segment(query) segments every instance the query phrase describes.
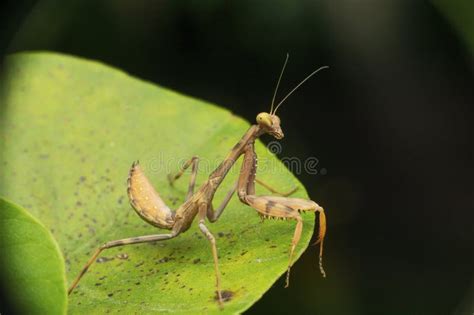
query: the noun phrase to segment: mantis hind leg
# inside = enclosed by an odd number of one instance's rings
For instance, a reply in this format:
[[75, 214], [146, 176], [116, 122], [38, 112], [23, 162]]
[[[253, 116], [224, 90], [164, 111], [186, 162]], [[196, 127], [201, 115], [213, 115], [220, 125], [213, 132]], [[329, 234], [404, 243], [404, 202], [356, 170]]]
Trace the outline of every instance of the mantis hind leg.
[[322, 263], [323, 247], [323, 243], [326, 231], [326, 220], [323, 208], [314, 202], [313, 201], [299, 198], [290, 198], [271, 196], [263, 196], [247, 195], [244, 200], [252, 207], [258, 211], [261, 216], [269, 218], [270, 217], [288, 219], [293, 219], [297, 221], [290, 249], [289, 260], [286, 281], [286, 287], [289, 287], [289, 279], [291, 267], [293, 263], [293, 255], [301, 236], [303, 225], [303, 221], [299, 213], [301, 211], [312, 211], [319, 212], [319, 233], [317, 243], [320, 243], [319, 262], [320, 273], [325, 277], [326, 275]]
[[103, 250], [115, 247], [128, 245], [149, 242], [165, 240], [171, 239], [179, 234], [178, 232], [173, 232], [169, 234], [162, 234], [142, 236], [129, 238], [118, 240], [111, 241], [104, 244], [98, 248], [89, 260], [84, 266], [79, 274], [75, 279], [71, 285], [68, 290], [68, 295], [72, 293], [72, 292], [91, 265], [95, 262], [97, 258]]

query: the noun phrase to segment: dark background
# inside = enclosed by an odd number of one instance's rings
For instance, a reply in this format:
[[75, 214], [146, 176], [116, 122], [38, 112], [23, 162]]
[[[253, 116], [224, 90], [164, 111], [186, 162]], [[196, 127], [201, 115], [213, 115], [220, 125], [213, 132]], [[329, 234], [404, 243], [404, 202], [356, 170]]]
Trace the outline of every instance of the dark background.
[[472, 314], [474, 310], [473, 267], [473, 131], [472, 124], [474, 97], [473, 89], [474, 7], [470, 1], [232, 1], [153, 1], [149, 0], [65, 1], [9, 1], [1, 5], [0, 53], [4, 54], [25, 50], [51, 50], [98, 60], [122, 69], [133, 75], [225, 107], [252, 122], [258, 112], [268, 110], [275, 82], [286, 53], [290, 53], [290, 60], [281, 86], [280, 97], [311, 71], [322, 65], [331, 66], [307, 83], [278, 110], [285, 135], [281, 157], [318, 158], [320, 174], [299, 174], [311, 197], [327, 209], [329, 227], [325, 250], [326, 279], [321, 279], [317, 266], [317, 248], [310, 248], [294, 268], [291, 288], [285, 289], [281, 278], [247, 313], [352, 314]]

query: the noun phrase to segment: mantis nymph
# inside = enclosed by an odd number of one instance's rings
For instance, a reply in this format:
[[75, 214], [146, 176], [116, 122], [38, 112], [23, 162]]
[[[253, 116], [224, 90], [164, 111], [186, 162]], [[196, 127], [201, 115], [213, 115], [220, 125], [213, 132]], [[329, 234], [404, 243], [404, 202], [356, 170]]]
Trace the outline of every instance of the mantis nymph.
[[[256, 178], [257, 164], [257, 156], [254, 149], [255, 140], [263, 134], [269, 134], [278, 139], [282, 139], [284, 135], [280, 126], [280, 118], [275, 114], [281, 105], [299, 86], [319, 71], [328, 67], [321, 67], [310, 74], [293, 89], [275, 107], [274, 104], [280, 81], [288, 60], [288, 54], [279, 77], [273, 97], [270, 112], [259, 113], [256, 118], [256, 124], [252, 125], [232, 149], [221, 163], [209, 176], [199, 189], [195, 192], [195, 184], [199, 161], [198, 157], [194, 156], [182, 166], [181, 170], [174, 176], [168, 176], [171, 185], [182, 176], [187, 168], [192, 167], [191, 177], [185, 202], [174, 211], [167, 206], [153, 187], [138, 164], [134, 161], [129, 172], [127, 193], [132, 206], [140, 217], [150, 224], [160, 228], [169, 230], [169, 233], [142, 236], [110, 241], [99, 247], [83, 268], [68, 290], [70, 294], [91, 265], [104, 249], [121, 246], [149, 242], [169, 240], [188, 230], [197, 215], [200, 230], [210, 242], [214, 261], [217, 297], [221, 306], [223, 301], [220, 283], [220, 275], [216, 241], [206, 224], [206, 218], [211, 223], [217, 221], [230, 200], [236, 191], [241, 202], [253, 208], [264, 218], [292, 219], [296, 221], [296, 226], [290, 248], [286, 282], [286, 288], [289, 284], [289, 278], [294, 252], [302, 234], [303, 221], [299, 213], [301, 211], [314, 211], [319, 213], [319, 229], [317, 243], [320, 243], [319, 260], [319, 266], [321, 273], [325, 278], [325, 272], [322, 266], [323, 243], [326, 231], [326, 219], [323, 208], [313, 201], [299, 198], [287, 198], [294, 190], [286, 194], [278, 192]], [[214, 209], [212, 202], [216, 191], [236, 161], [243, 155], [243, 161], [239, 177], [218, 208]], [[255, 196], [255, 183], [261, 184], [271, 191], [282, 196]]]

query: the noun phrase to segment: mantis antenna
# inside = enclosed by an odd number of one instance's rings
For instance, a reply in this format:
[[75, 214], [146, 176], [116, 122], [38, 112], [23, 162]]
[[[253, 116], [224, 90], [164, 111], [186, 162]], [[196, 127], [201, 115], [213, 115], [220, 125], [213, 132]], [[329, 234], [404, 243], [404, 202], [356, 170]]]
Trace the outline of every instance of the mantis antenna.
[[289, 58], [289, 54], [287, 52], [286, 57], [286, 58], [282, 69], [278, 80], [277, 83], [272, 100], [270, 113], [271, 115], [274, 107], [274, 104], [277, 93], [281, 79], [285, 69], [287, 63]]
[[282, 99], [276, 107], [272, 114], [275, 114], [278, 109], [287, 98], [294, 92], [305, 82], [314, 75], [318, 72], [324, 69], [329, 68], [329, 66], [323, 66], [314, 71], [310, 74], [304, 79], [294, 88]]

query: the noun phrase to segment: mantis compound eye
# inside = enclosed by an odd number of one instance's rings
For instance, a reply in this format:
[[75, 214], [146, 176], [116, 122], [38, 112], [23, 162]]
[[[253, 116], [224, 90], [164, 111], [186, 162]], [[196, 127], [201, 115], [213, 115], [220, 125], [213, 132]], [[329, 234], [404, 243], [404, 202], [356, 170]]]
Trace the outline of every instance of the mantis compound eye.
[[271, 118], [270, 114], [264, 112], [257, 114], [256, 120], [259, 125], [262, 125], [267, 127], [271, 127], [273, 124], [273, 122]]

